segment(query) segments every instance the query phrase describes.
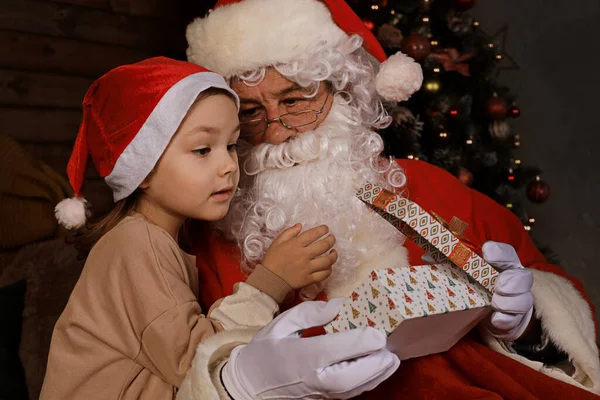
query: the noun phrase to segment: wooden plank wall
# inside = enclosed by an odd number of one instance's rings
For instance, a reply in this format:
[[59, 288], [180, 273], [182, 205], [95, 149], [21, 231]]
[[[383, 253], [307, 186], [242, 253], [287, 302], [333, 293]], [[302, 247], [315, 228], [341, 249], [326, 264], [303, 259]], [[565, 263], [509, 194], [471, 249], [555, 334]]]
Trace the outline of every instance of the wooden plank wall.
[[[81, 118], [81, 101], [89, 85], [102, 74], [119, 65], [135, 62], [152, 56], [163, 55], [181, 59], [185, 57], [185, 26], [196, 16], [203, 15], [215, 1], [195, 0], [186, 1], [158, 0], [1, 0], [0, 5], [0, 132], [14, 137], [28, 150], [66, 176], [66, 166]], [[110, 191], [90, 165], [84, 191], [97, 215], [109, 210], [112, 203]]]

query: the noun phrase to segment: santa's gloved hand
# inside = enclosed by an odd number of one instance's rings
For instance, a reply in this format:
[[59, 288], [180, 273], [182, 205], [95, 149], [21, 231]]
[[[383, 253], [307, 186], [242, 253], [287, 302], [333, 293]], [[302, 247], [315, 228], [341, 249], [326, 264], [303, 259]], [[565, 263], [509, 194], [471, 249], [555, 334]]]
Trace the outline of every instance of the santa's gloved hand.
[[488, 241], [482, 247], [483, 258], [499, 272], [495, 285], [492, 300], [492, 307], [494, 311], [487, 320], [489, 330], [493, 335], [502, 340], [516, 340], [522, 335], [531, 320], [533, 312], [533, 297], [531, 291], [533, 283], [533, 275], [531, 271], [523, 267], [514, 248], [507, 244]]
[[233, 350], [227, 363], [222, 370], [222, 379], [227, 390], [235, 400], [274, 399], [347, 399], [374, 388], [392, 374], [400, 366], [400, 361], [396, 355], [386, 350], [386, 335], [373, 328], [361, 328], [338, 333], [306, 338], [299, 336], [303, 329], [328, 324], [339, 312], [345, 299], [335, 299], [328, 302], [305, 302], [282, 314], [259, 332], [249, 344], [237, 347]]

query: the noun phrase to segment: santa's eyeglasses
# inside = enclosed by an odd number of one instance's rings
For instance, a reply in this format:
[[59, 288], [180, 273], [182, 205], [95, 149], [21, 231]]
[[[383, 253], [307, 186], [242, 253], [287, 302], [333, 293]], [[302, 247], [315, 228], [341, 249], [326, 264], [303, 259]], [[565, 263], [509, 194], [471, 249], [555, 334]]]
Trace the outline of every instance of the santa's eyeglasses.
[[[287, 129], [291, 129], [309, 125], [312, 124], [318, 120], [318, 116], [323, 113], [331, 92], [327, 89], [327, 95], [320, 110], [315, 110], [309, 109], [295, 112], [291, 112], [283, 114], [278, 117], [269, 119], [265, 117], [249, 119], [245, 118], [244, 115], [240, 115], [240, 135], [242, 138], [260, 135], [266, 132], [271, 123], [277, 121]], [[265, 113], [265, 109], [262, 109], [261, 113]]]

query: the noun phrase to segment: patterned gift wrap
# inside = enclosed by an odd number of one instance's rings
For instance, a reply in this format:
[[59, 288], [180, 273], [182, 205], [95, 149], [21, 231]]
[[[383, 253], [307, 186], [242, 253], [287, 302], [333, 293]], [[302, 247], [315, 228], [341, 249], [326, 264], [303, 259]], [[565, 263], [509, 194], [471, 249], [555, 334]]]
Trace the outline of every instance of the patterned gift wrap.
[[491, 301], [491, 293], [472, 279], [463, 271], [446, 262], [442, 264], [428, 265], [371, 271], [370, 276], [350, 295], [339, 314], [325, 329], [329, 334], [368, 326], [384, 331], [388, 336], [388, 347], [403, 359], [444, 351], [452, 346], [488, 312]]
[[479, 256], [472, 245], [462, 236], [468, 225], [454, 216], [448, 224], [434, 212], [429, 213], [415, 203], [399, 195], [390, 192], [375, 184], [367, 183], [358, 191], [357, 196], [361, 200], [372, 207], [379, 214], [422, 248], [437, 262], [445, 262], [450, 261], [458, 267], [463, 269], [467, 274], [489, 291], [493, 291], [494, 284], [498, 274], [483, 258]]
[[489, 306], [491, 302], [491, 293], [477, 284], [465, 273], [447, 263], [443, 264], [417, 266], [406, 268], [398, 268], [372, 271], [369, 277], [359, 287], [354, 290], [349, 299], [343, 306], [339, 315], [325, 328], [331, 333], [369, 326], [385, 331], [389, 336], [401, 321], [434, 315]]

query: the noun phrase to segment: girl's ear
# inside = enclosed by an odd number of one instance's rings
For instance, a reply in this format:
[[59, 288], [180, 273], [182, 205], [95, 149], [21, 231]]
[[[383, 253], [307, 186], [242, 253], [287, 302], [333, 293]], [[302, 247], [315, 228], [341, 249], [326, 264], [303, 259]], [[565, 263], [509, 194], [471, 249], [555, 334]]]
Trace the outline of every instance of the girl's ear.
[[140, 185], [139, 184], [138, 188], [144, 190], [149, 188], [151, 179], [154, 174], [155, 169], [153, 169], [144, 179]]
[[144, 190], [148, 188], [149, 188], [150, 184], [150, 176], [147, 176], [138, 187], [140, 189]]

